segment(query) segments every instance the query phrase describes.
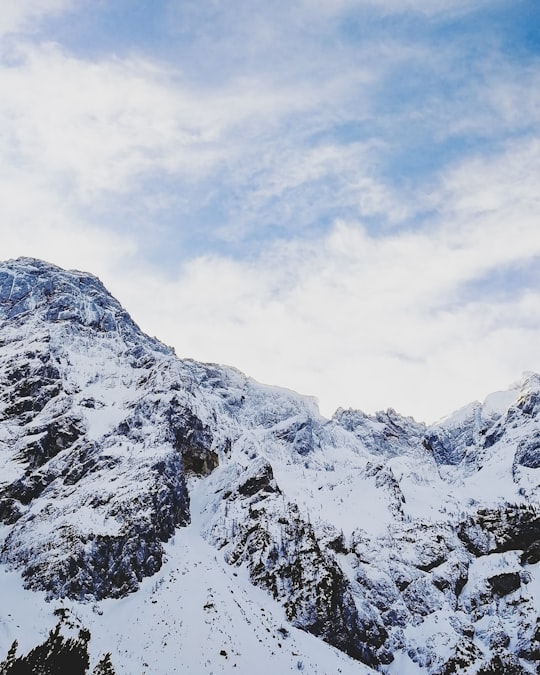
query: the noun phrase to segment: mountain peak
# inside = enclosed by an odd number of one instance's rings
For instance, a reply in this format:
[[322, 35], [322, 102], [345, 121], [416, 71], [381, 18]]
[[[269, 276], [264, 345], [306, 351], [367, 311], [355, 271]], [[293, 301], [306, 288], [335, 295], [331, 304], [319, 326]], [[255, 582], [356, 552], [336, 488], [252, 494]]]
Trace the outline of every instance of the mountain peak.
[[33, 258], [22, 257], [0, 264], [0, 320], [18, 323], [27, 322], [31, 319], [39, 322], [43, 325], [61, 324], [70, 324], [75, 328], [84, 328], [101, 333], [118, 333], [128, 343], [140, 342], [155, 350], [166, 352], [171, 351], [157, 340], [150, 338], [144, 334], [127, 313], [96, 276], [75, 270], [65, 270], [55, 265]]

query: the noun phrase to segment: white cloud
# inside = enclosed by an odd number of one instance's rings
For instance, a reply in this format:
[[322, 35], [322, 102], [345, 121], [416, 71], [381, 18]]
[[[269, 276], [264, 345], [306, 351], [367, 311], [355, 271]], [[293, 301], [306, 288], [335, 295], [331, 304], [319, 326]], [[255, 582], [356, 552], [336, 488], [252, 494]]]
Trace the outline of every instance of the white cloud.
[[20, 47], [18, 64], [0, 66], [0, 82], [4, 94], [0, 103], [0, 150], [14, 161], [31, 164], [34, 169], [69, 178], [82, 197], [100, 191], [125, 190], [142, 174], [158, 171], [198, 178], [222, 165], [226, 160], [232, 163], [247, 149], [254, 136], [268, 135], [290, 115], [296, 115], [321, 103], [327, 92], [309, 84], [304, 86], [279, 85], [255, 79], [240, 79], [220, 88], [191, 87], [185, 84], [179, 74], [140, 59], [108, 59], [98, 62], [88, 62], [68, 56], [55, 45]]
[[[117, 291], [144, 326], [176, 346], [179, 355], [234, 364], [259, 379], [319, 396], [325, 413], [341, 404], [371, 410], [391, 405], [405, 413], [432, 420], [468, 402], [464, 397], [481, 397], [516, 380], [523, 370], [540, 369], [540, 294], [533, 290], [515, 289], [512, 298], [468, 294], [468, 284], [505, 268], [529, 264], [540, 257], [535, 185], [540, 178], [536, 150], [519, 146], [486, 160], [466, 163], [443, 182], [440, 195], [444, 203], [455, 201], [456, 208], [443, 213], [440, 221], [421, 231], [388, 233], [374, 237], [356, 223], [337, 223], [330, 234], [316, 241], [275, 245], [255, 261], [234, 261], [221, 257], [203, 257], [191, 262], [177, 280], [152, 280], [139, 285], [135, 296], [131, 277], [118, 282]], [[518, 167], [524, 159], [531, 174], [526, 191], [508, 167]], [[485, 200], [484, 192], [498, 197], [497, 210], [478, 208]]]
[[58, 13], [67, 9], [73, 5], [73, 0], [17, 0], [15, 1], [3, 2], [0, 6], [0, 36], [11, 33], [30, 28], [32, 24], [36, 20], [50, 14]]
[[0, 77], [6, 95], [0, 104], [0, 112], [3, 129], [4, 152], [9, 151], [22, 163], [30, 163], [35, 170], [70, 179], [81, 195], [91, 195], [97, 191], [112, 191], [125, 189], [134, 176], [151, 169], [172, 170], [182, 164], [185, 170], [189, 164], [194, 173], [205, 161], [205, 144], [220, 132], [220, 121], [208, 115], [203, 103], [188, 92], [173, 89], [165, 73], [161, 73], [145, 62], [110, 60], [99, 63], [89, 63], [69, 57], [53, 45], [42, 47], [26, 47], [22, 66], [1, 68]]
[[[507, 221], [517, 235], [522, 225], [522, 220], [527, 216], [536, 218], [540, 207], [540, 195], [538, 189], [538, 181], [540, 174], [540, 137], [531, 136], [523, 140], [506, 143], [503, 150], [486, 156], [473, 158], [448, 173], [445, 179], [445, 189], [440, 197], [447, 209], [468, 218], [495, 211], [502, 221], [505, 217], [514, 219]], [[514, 211], [519, 207], [519, 220]]]
[[[353, 82], [361, 86], [369, 79], [361, 68], [350, 79], [343, 76], [323, 82], [281, 82], [265, 77], [242, 77], [213, 87], [189, 84], [180, 72], [141, 58], [106, 58], [92, 62], [73, 57], [54, 44], [33, 45], [19, 42], [15, 62], [0, 64], [0, 86], [5, 95], [0, 99], [0, 152], [7, 166], [25, 171], [76, 210], [124, 198], [131, 201], [134, 195], [153, 221], [156, 206], [166, 209], [171, 200], [145, 194], [145, 180], [166, 180], [175, 185], [174, 201], [179, 214], [196, 209], [218, 183], [227, 187], [232, 198], [230, 209], [224, 208], [219, 237], [232, 240], [259, 224], [281, 220], [286, 228], [300, 229], [318, 218], [320, 207], [331, 202], [369, 214], [386, 212], [389, 219], [398, 218], [402, 207], [375, 176], [371, 165], [373, 153], [369, 144], [337, 144], [330, 141], [313, 145], [310, 137], [336, 116], [342, 94]], [[324, 181], [334, 181], [330, 187], [323, 186]]]
[[225, 226], [221, 227], [221, 234], [226, 240], [240, 238], [256, 224], [261, 228], [268, 224], [288, 227], [298, 233], [304, 232], [320, 219], [332, 217], [333, 209], [342, 212], [347, 210], [366, 217], [377, 216], [387, 225], [399, 223], [409, 215], [411, 209], [391, 188], [383, 184], [377, 175], [376, 159], [378, 149], [371, 143], [358, 142], [340, 143], [327, 142], [311, 145], [290, 137], [257, 145], [259, 151], [256, 157], [245, 156], [245, 166], [237, 173], [235, 186], [242, 195]]
[[88, 271], [104, 278], [109, 278], [121, 273], [125, 266], [130, 264], [130, 257], [136, 253], [136, 243], [129, 235], [121, 237], [85, 219], [62, 193], [51, 190], [46, 178], [25, 169], [2, 166], [0, 172], [0, 253], [2, 260], [22, 256], [37, 257], [70, 269], [75, 268]]

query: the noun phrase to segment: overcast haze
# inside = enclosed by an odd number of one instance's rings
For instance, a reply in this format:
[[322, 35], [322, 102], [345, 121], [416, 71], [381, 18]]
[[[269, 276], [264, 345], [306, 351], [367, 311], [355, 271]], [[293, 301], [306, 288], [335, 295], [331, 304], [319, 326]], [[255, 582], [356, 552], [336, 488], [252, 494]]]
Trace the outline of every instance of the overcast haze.
[[97, 274], [145, 331], [176, 347], [177, 355], [233, 365], [259, 380], [316, 396], [327, 416], [339, 405], [371, 411], [389, 407], [429, 422], [520, 378], [524, 370], [540, 370], [540, 4], [535, 0], [297, 0], [264, 2], [257, 0], [20, 0], [0, 5], [0, 258], [32, 256]]

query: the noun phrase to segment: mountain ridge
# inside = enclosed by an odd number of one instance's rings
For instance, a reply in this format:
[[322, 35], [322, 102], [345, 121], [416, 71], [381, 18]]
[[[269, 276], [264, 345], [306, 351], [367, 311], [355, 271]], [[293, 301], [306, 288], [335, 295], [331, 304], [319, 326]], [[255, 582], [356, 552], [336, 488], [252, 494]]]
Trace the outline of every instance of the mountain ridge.
[[359, 411], [338, 409], [331, 419], [321, 417], [314, 399], [255, 382], [233, 368], [178, 359], [172, 349], [145, 335], [96, 277], [25, 258], [0, 264], [0, 516], [0, 563], [22, 575], [26, 588], [45, 592], [51, 602], [108, 603], [137, 594], [166, 566], [170, 542], [184, 530], [197, 533], [229, 567], [243, 571], [252, 584], [268, 593], [288, 624], [315, 635], [365, 665], [389, 673], [497, 672], [485, 670], [498, 660], [532, 673], [539, 653], [540, 543], [538, 470], [540, 466], [540, 376], [530, 373], [517, 387], [468, 406], [430, 426], [389, 410], [368, 415]]

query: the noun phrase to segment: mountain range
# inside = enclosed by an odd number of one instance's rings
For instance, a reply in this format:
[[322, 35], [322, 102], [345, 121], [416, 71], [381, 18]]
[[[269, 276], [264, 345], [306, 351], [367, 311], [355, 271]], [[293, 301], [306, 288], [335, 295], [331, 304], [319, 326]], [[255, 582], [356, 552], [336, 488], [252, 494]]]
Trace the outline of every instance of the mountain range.
[[202, 673], [271, 674], [303, 671], [315, 675], [382, 673], [393, 675], [507, 674], [540, 673], [540, 376], [530, 372], [511, 388], [470, 404], [429, 427], [391, 409], [371, 414], [339, 408], [330, 420], [320, 415], [315, 399], [281, 388], [260, 384], [233, 368], [178, 358], [173, 349], [145, 335], [96, 277], [27, 258], [0, 263], [0, 661], [0, 674], [54, 671], [51, 659], [80, 657], [80, 672], [137, 674]]

